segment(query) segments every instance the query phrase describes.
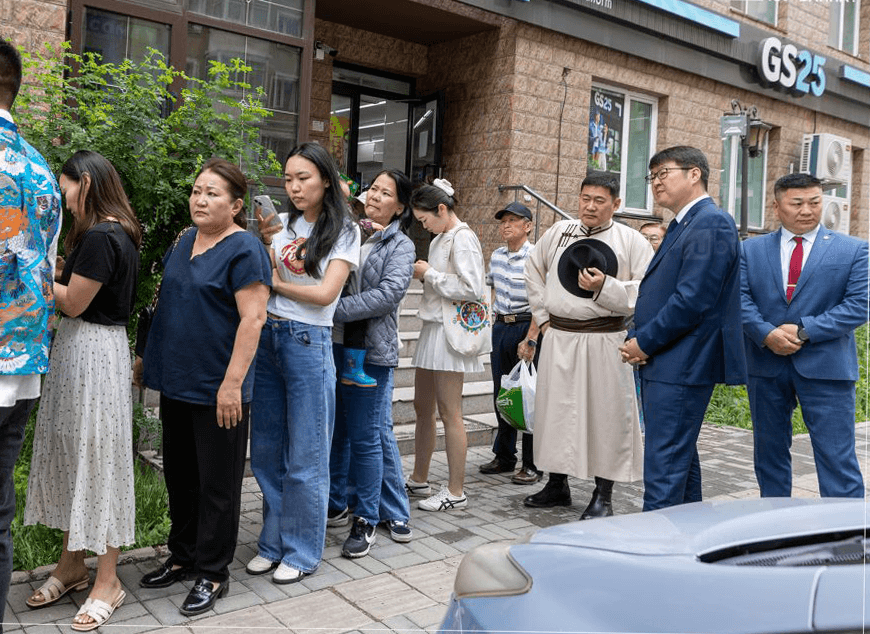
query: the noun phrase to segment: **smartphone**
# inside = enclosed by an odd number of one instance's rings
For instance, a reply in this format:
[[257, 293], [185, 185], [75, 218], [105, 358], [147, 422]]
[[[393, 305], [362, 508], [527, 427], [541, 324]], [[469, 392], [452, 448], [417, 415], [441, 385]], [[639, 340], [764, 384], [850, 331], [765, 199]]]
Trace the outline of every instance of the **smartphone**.
[[249, 223], [249, 229], [256, 235], [261, 238], [262, 236], [257, 218], [257, 211], [263, 219], [264, 227], [283, 226], [276, 209], [269, 195], [260, 195], [253, 198], [253, 202], [254, 212], [253, 217]]

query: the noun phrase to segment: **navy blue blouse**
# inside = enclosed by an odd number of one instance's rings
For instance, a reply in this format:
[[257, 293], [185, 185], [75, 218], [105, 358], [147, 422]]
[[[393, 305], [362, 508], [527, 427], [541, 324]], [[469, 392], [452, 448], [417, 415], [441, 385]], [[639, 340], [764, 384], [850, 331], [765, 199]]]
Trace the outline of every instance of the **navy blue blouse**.
[[[260, 241], [247, 231], [239, 231], [228, 235], [213, 247], [191, 259], [191, 253], [197, 230], [187, 232], [164, 258], [164, 271], [157, 308], [151, 326], [144, 358], [144, 380], [146, 385], [172, 399], [200, 405], [215, 406], [218, 390], [224, 378], [231, 356], [240, 319], [234, 293], [253, 282], [261, 282], [271, 287], [272, 270], [268, 254]], [[242, 386], [242, 403], [249, 403], [252, 399], [254, 366], [252, 362]]]

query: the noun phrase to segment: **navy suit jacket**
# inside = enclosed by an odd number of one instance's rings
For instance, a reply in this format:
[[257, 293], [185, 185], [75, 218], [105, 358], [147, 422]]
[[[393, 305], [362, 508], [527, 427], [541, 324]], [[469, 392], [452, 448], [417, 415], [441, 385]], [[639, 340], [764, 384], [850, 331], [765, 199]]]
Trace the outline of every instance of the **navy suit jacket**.
[[[741, 262], [742, 277], [741, 290], [745, 342], [749, 372], [752, 376], [773, 377], [780, 373], [784, 364], [793, 363], [797, 373], [806, 378], [856, 381], [859, 376], [854, 330], [867, 321], [868, 301], [868, 242], [831, 231], [821, 226], [794, 291], [791, 303], [787, 302], [783, 286], [780, 250], [781, 230], [743, 242]], [[765, 338], [777, 325], [802, 322], [810, 340], [797, 353], [784, 356], [777, 355], [762, 344]]]
[[740, 384], [746, 381], [746, 363], [741, 334], [740, 296], [739, 241], [734, 221], [708, 197], [692, 206], [679, 225], [669, 232], [650, 264], [640, 286], [635, 312], [635, 335], [639, 346], [650, 357], [640, 369], [643, 379], [683, 385], [708, 385], [717, 383]]

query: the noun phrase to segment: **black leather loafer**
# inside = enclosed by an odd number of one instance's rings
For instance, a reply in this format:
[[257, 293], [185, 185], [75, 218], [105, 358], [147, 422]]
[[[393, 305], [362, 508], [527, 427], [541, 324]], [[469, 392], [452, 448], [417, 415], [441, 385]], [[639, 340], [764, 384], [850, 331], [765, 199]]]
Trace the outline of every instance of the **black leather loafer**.
[[229, 589], [229, 580], [225, 581], [214, 588], [213, 583], [209, 580], [205, 578], [201, 578], [196, 581], [194, 586], [179, 609], [180, 613], [186, 616], [192, 616], [200, 614], [212, 608], [217, 599], [226, 595]]
[[192, 567], [181, 567], [173, 570], [173, 565], [169, 559], [158, 568], [158, 569], [144, 575], [140, 580], [140, 586], [146, 588], [162, 588], [167, 587], [179, 581], [187, 580], [192, 572]]

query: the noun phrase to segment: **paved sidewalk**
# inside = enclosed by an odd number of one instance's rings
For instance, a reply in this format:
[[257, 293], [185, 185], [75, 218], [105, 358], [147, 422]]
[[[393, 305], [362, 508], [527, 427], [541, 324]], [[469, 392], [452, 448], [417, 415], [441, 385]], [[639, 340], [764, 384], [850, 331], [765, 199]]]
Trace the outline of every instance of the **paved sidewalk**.
[[[493, 456], [488, 448], [480, 447], [468, 450], [466, 486], [469, 508], [447, 513], [430, 513], [412, 509], [413, 540], [407, 544], [393, 543], [384, 529], [378, 529], [377, 541], [367, 557], [351, 561], [340, 556], [340, 549], [350, 527], [328, 529], [324, 560], [317, 572], [299, 583], [281, 586], [271, 583], [268, 575], [253, 577], [244, 572], [244, 565], [254, 554], [261, 521], [261, 497], [254, 478], [245, 479], [241, 528], [229, 595], [217, 602], [215, 610], [191, 619], [177, 611], [192, 582], [161, 590], [139, 588], [138, 578], [156, 566], [161, 549], [138, 552], [139, 560], [119, 566], [119, 574], [127, 592], [127, 599], [101, 631], [122, 634], [148, 632], [167, 634], [216, 634], [292, 632], [324, 634], [330, 632], [434, 631], [442, 620], [451, 593], [454, 575], [463, 554], [480, 544], [509, 539], [535, 529], [578, 519], [591, 493], [593, 482], [571, 479], [573, 506], [555, 509], [528, 509], [521, 504], [524, 497], [542, 486], [514, 486], [506, 476], [482, 476], [476, 468]], [[752, 465], [752, 440], [750, 431], [704, 425], [699, 444], [706, 499], [722, 499], [758, 496]], [[86, 591], [72, 593], [54, 605], [40, 610], [28, 610], [24, 601], [48, 574], [48, 570], [15, 574], [6, 609], [5, 632], [50, 634], [67, 633], [75, 611], [88, 595]], [[808, 437], [796, 437], [793, 446], [795, 496], [819, 496]], [[642, 504], [642, 483], [614, 486], [614, 511], [619, 514], [639, 512]], [[435, 483], [447, 481], [446, 453], [437, 451], [433, 458], [430, 480]], [[859, 461], [866, 468], [868, 424], [858, 426]], [[405, 457], [405, 473], [410, 471], [412, 456]]]

